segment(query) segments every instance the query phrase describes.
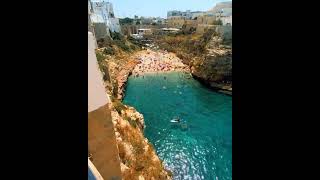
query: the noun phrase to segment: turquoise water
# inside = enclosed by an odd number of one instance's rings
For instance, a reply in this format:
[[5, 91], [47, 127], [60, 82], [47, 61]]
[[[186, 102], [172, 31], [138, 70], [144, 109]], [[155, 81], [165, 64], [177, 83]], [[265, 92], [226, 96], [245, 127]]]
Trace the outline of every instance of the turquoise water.
[[[124, 103], [133, 106], [144, 115], [146, 127], [144, 134], [155, 147], [158, 155], [164, 162], [167, 169], [171, 170], [176, 180], [185, 179], [196, 180], [200, 179], [211, 180], [227, 180], [232, 179], [232, 97], [223, 94], [217, 93], [205, 87], [195, 80], [191, 78], [188, 79], [186, 74], [180, 73], [166, 73], [162, 74], [150, 74], [143, 77], [130, 77], [127, 86]], [[173, 123], [169, 121], [180, 116], [181, 123]]]

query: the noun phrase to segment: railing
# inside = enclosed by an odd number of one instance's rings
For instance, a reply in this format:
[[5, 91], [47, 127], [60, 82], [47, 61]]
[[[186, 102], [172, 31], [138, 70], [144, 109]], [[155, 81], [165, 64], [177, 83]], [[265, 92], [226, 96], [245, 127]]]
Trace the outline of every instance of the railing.
[[103, 180], [103, 178], [93, 164], [90, 160], [89, 158], [88, 161], [88, 180]]

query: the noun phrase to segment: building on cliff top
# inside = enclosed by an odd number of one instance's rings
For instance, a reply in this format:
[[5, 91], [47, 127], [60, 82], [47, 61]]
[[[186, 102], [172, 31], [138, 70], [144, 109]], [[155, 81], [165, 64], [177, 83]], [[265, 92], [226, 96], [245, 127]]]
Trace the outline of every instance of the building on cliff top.
[[221, 2], [216, 4], [213, 8], [208, 11], [209, 12], [213, 13], [214, 14], [221, 10], [221, 9], [225, 9], [230, 8], [232, 9], [232, 1], [227, 1], [229, 2]]
[[227, 1], [229, 2], [225, 2], [217, 3], [216, 6], [208, 11], [209, 12], [215, 15], [217, 20], [220, 19], [222, 21], [222, 25], [228, 25], [232, 26], [232, 1]]
[[97, 39], [103, 38], [106, 36], [110, 36], [109, 31], [113, 32], [117, 32], [120, 33], [121, 31], [119, 20], [117, 17], [116, 19], [113, 9], [112, 3], [102, 0], [88, 0], [88, 12], [90, 19], [91, 22], [94, 29], [95, 33]]
[[195, 11], [193, 12], [189, 10], [182, 12], [184, 11], [180, 11], [174, 10], [172, 11], [168, 11], [167, 14], [167, 19], [171, 19], [173, 17], [183, 17], [185, 19], [193, 19], [193, 18], [198, 16], [199, 15], [203, 14], [205, 12], [199, 11]]

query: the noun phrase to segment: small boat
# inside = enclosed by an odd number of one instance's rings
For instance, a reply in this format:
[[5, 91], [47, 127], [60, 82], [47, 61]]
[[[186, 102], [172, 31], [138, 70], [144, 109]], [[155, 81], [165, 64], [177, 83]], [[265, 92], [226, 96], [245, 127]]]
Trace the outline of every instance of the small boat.
[[170, 122], [175, 123], [180, 122], [180, 119], [174, 119], [170, 120]]

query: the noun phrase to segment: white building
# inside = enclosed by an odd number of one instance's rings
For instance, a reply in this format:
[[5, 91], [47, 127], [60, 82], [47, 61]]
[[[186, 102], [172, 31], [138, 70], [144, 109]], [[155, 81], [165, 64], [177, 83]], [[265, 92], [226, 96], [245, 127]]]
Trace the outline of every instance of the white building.
[[112, 3], [102, 0], [90, 0], [90, 4], [89, 6], [91, 14], [91, 20], [93, 24], [98, 23], [104, 23], [106, 26], [106, 31], [117, 32], [121, 33], [120, 32], [121, 30], [120, 26], [119, 19], [115, 17], [113, 9]]
[[232, 10], [232, 1], [227, 1], [229, 2], [221, 2], [216, 4], [214, 8], [213, 6], [213, 8], [209, 10], [209, 12], [216, 13], [222, 9], [226, 9], [231, 8]]
[[218, 19], [220, 19], [221, 20], [223, 25], [228, 25], [232, 26], [232, 8], [225, 8], [223, 9], [222, 9], [216, 13], [217, 20]]
[[222, 25], [228, 25], [232, 26], [232, 4], [230, 3], [224, 3], [220, 4], [216, 4], [218, 5], [213, 9], [215, 10], [210, 12], [216, 13], [215, 14], [216, 18], [221, 20], [222, 21]]
[[216, 12], [216, 16], [219, 17], [219, 16], [224, 17], [233, 15], [232, 14], [232, 8], [224, 8], [220, 9], [220, 10]]
[[182, 12], [184, 11], [179, 11], [176, 10], [172, 11], [168, 11], [167, 14], [167, 19], [170, 19], [174, 17], [182, 17], [186, 19], [194, 19], [196, 17], [206, 14], [206, 12], [198, 11], [193, 11], [189, 10]]
[[220, 18], [222, 22], [223, 25], [228, 25], [232, 26], [232, 14], [231, 16], [227, 16], [223, 17]]

